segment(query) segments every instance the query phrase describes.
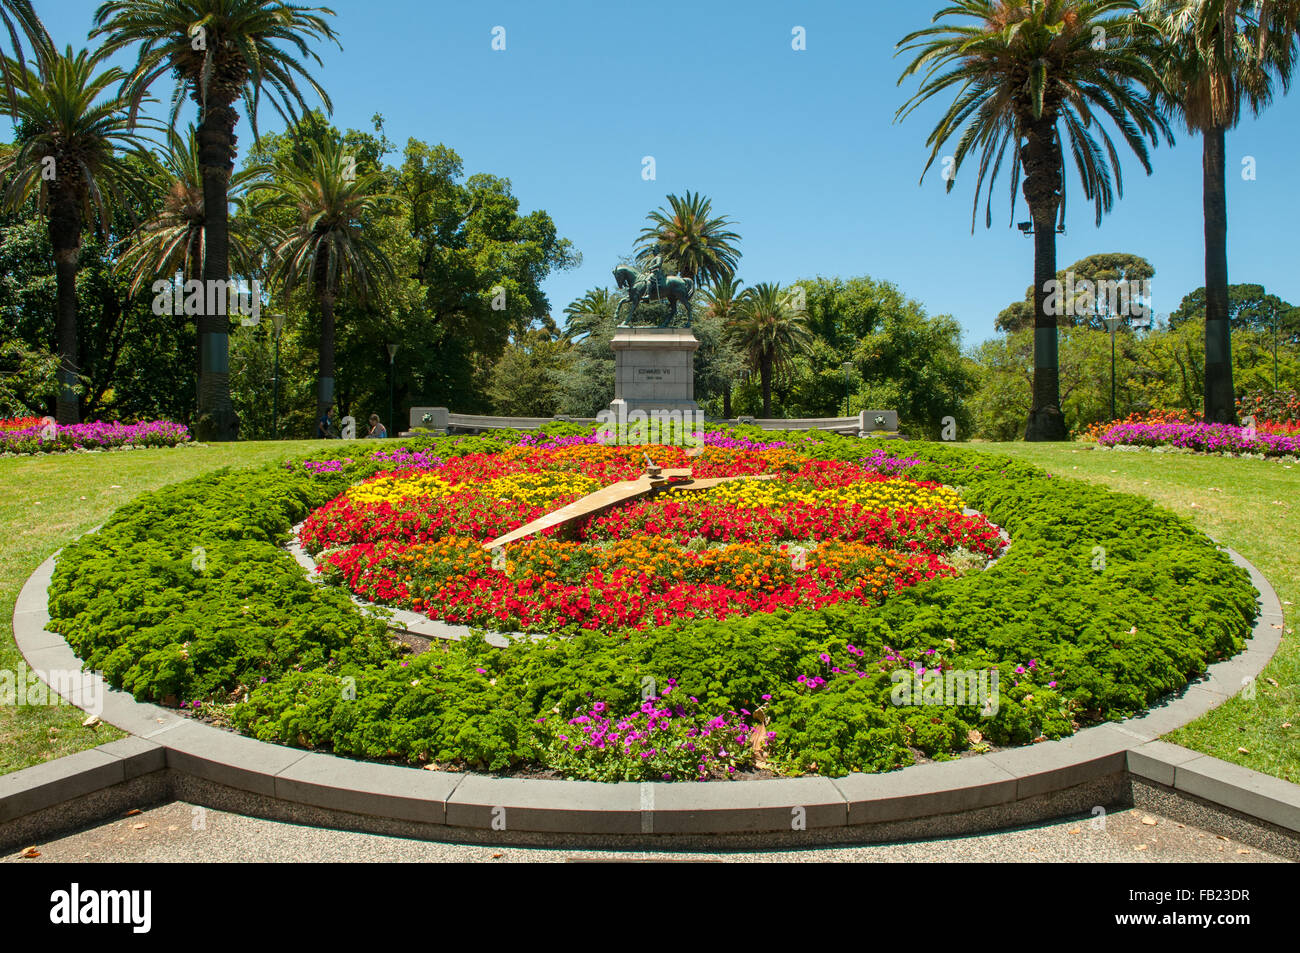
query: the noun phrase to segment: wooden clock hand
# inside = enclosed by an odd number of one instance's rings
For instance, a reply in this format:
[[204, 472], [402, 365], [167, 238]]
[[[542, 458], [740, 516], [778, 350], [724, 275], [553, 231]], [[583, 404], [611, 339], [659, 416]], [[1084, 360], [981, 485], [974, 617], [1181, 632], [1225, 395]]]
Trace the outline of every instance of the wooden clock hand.
[[727, 482], [749, 479], [770, 480], [774, 474], [764, 474], [709, 478], [694, 480], [690, 468], [664, 469], [652, 467], [651, 471], [635, 480], [611, 484], [542, 516], [483, 545], [483, 550], [494, 550], [547, 529], [594, 515], [621, 503], [667, 488], [678, 490], [705, 490]]

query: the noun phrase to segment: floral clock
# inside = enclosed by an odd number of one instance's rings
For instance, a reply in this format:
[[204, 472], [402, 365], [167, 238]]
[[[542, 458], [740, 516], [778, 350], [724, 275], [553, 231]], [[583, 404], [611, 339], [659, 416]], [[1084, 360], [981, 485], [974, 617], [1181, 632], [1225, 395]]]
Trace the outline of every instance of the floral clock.
[[984, 517], [966, 512], [960, 494], [947, 486], [906, 478], [899, 462], [877, 452], [856, 461], [814, 460], [781, 445], [734, 448], [710, 445], [697, 454], [670, 447], [654, 447], [657, 466], [647, 474], [645, 448], [581, 444], [528, 447], [432, 460], [382, 473], [352, 487], [310, 516], [299, 537], [326, 575], [367, 600], [414, 610], [437, 620], [501, 631], [552, 632], [585, 629], [612, 633], [685, 619], [726, 617], [842, 603], [875, 604], [920, 581], [985, 567], [1007, 543]]

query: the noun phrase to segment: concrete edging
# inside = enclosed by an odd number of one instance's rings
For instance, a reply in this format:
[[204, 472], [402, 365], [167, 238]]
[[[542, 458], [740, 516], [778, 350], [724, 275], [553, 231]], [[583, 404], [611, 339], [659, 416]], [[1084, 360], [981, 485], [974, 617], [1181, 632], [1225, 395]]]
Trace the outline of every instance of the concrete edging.
[[[152, 769], [237, 792], [257, 802], [325, 812], [341, 826], [365, 827], [373, 819], [395, 822], [450, 838], [518, 836], [569, 840], [595, 835], [621, 841], [752, 835], [798, 840], [870, 837], [870, 832], [916, 822], [955, 833], [970, 818], [975, 830], [1003, 826], [1007, 817], [1043, 819], [1080, 810], [1080, 798], [1099, 784], [1137, 777], [1236, 812], [1300, 838], [1300, 787], [1156, 739], [1223, 703], [1263, 669], [1280, 644], [1283, 614], [1272, 585], [1248, 562], [1229, 549], [1232, 560], [1247, 569], [1261, 597], [1261, 611], [1245, 651], [1210, 667], [1208, 678], [1142, 716], [1088, 728], [1066, 739], [879, 774], [726, 782], [616, 783], [524, 779], [432, 771], [359, 761], [262, 742], [201, 723], [111, 689], [96, 675], [103, 702], [101, 718], [136, 737], [0, 777], [0, 825], [45, 807], [118, 785]], [[81, 670], [81, 663], [63, 637], [44, 630], [49, 618], [45, 595], [55, 566], [52, 556], [27, 580], [13, 611], [15, 640], [28, 665], [50, 684], [51, 671]], [[1057, 814], [1036, 816], [1052, 804]]]

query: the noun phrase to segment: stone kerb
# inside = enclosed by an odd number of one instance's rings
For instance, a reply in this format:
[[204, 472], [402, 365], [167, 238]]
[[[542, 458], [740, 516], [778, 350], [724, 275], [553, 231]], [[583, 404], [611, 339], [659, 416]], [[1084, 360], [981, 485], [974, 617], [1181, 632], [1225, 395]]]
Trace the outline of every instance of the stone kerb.
[[[1092, 727], [1064, 739], [888, 773], [732, 782], [619, 784], [492, 777], [367, 763], [261, 742], [198, 722], [100, 685], [104, 720], [148, 742], [150, 765], [165, 764], [174, 796], [217, 798], [230, 809], [359, 829], [399, 830], [392, 825], [406, 822], [415, 836], [506, 840], [561, 835], [569, 842], [596, 835], [668, 843], [675, 838], [764, 835], [795, 843], [901, 838], [990, 829], [1088, 811], [1090, 805], [1114, 803], [1129, 778], [1140, 776], [1263, 823], [1292, 841], [1300, 831], [1300, 788], [1155, 740], [1222, 703], [1258, 675], [1281, 643], [1282, 607], [1268, 581], [1237, 553], [1226, 552], [1248, 571], [1261, 596], [1262, 609], [1246, 652], [1210, 667], [1209, 677], [1140, 717]], [[75, 797], [131, 776], [114, 765], [118, 759], [86, 753], [0, 779], [0, 817], [64, 796]], [[80, 665], [66, 641], [47, 630], [46, 590], [54, 569], [51, 557], [27, 580], [14, 609], [14, 637], [29, 666], [49, 683], [52, 671]], [[508, 837], [496, 824], [508, 817]]]

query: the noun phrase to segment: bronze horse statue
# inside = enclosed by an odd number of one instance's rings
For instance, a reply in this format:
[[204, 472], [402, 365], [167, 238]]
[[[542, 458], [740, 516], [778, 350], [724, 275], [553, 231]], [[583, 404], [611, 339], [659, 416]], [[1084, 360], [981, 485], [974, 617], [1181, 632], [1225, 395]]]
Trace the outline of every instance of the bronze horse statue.
[[679, 276], [667, 276], [661, 285], [651, 290], [646, 276], [629, 266], [620, 266], [613, 271], [617, 287], [626, 290], [626, 298], [620, 301], [616, 313], [621, 310], [624, 304], [629, 304], [628, 326], [634, 319], [641, 300], [652, 301], [667, 300], [670, 304], [669, 315], [657, 326], [666, 327], [675, 317], [678, 304], [682, 304], [686, 311], [688, 327], [692, 319], [691, 301], [696, 288], [692, 279]]

